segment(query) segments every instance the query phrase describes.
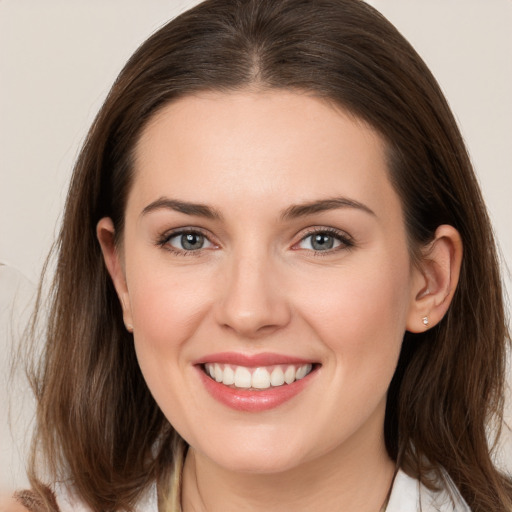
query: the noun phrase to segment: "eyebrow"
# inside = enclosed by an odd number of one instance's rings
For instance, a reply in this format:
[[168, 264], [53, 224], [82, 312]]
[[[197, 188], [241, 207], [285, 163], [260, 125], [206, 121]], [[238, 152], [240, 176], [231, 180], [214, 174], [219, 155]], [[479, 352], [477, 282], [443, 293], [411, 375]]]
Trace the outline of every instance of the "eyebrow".
[[338, 197], [315, 201], [297, 205], [293, 205], [288, 208], [282, 213], [281, 218], [284, 220], [292, 219], [306, 216], [330, 210], [342, 208], [351, 208], [360, 210], [373, 216], [377, 215], [368, 207], [362, 203], [345, 197]]
[[216, 210], [206, 205], [198, 203], [194, 203], [172, 199], [164, 197], [161, 197], [148, 205], [141, 211], [141, 216], [145, 215], [156, 210], [164, 209], [168, 209], [189, 215], [197, 216], [212, 219], [221, 219], [222, 215]]
[[[285, 209], [281, 215], [281, 220], [288, 220], [306, 216], [330, 210], [344, 208], [351, 208], [360, 210], [373, 216], [377, 216], [371, 209], [362, 203], [348, 198], [340, 197], [307, 202], [303, 204], [293, 205]], [[141, 216], [160, 209], [168, 209], [189, 215], [197, 216], [215, 220], [221, 220], [223, 215], [217, 210], [204, 204], [182, 201], [165, 197], [161, 197], [148, 205], [141, 211]]]

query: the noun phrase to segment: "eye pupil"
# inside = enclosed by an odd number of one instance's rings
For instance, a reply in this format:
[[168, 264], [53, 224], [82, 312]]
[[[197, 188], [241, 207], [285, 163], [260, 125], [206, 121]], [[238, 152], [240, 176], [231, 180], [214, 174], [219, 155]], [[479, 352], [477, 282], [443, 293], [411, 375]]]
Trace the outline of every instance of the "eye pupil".
[[181, 243], [182, 247], [186, 250], [194, 250], [201, 249], [204, 243], [204, 236], [200, 234], [194, 233], [189, 233], [181, 235]]
[[334, 238], [330, 235], [322, 233], [318, 233], [313, 236], [312, 237], [311, 245], [314, 250], [328, 250], [333, 248], [334, 244]]

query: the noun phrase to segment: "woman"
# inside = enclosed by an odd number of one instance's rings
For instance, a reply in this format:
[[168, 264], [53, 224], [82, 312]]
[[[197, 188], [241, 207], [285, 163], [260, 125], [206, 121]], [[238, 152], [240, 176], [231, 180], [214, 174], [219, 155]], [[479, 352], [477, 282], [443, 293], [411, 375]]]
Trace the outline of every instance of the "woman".
[[[172, 21], [144, 43], [125, 66], [94, 123], [75, 168], [63, 222], [44, 361], [34, 381], [38, 405], [38, 424], [33, 451], [31, 492], [19, 493], [17, 501], [29, 509], [144, 510], [353, 510], [361, 511], [440, 510], [506, 511], [512, 508], [512, 484], [493, 467], [486, 435], [488, 425], [500, 424], [507, 332], [492, 231], [459, 131], [437, 84], [419, 57], [393, 27], [369, 6], [356, 0], [209, 0]], [[50, 487], [37, 475], [45, 467]]]

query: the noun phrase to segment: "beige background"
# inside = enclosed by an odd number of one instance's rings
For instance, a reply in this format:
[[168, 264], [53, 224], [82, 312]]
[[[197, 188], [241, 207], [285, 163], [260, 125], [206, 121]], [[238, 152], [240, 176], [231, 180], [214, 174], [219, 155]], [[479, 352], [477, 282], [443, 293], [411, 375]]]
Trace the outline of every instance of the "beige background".
[[[0, 263], [0, 296], [0, 488], [23, 486], [22, 460], [32, 407], [25, 383], [17, 377], [8, 382], [8, 350], [20, 329], [26, 322], [26, 312], [45, 257], [56, 231], [73, 162], [90, 123], [122, 65], [140, 43], [167, 20], [197, 2], [192, 0], [0, 0]], [[470, 150], [502, 249], [504, 266], [512, 263], [512, 200], [512, 31], [512, 0], [374, 0], [369, 2], [389, 18], [418, 50], [437, 77], [455, 113]], [[501, 458], [512, 468], [512, 439], [500, 451]], [[14, 395], [11, 417], [14, 439], [9, 435], [7, 398]], [[510, 275], [504, 282], [512, 294]]]

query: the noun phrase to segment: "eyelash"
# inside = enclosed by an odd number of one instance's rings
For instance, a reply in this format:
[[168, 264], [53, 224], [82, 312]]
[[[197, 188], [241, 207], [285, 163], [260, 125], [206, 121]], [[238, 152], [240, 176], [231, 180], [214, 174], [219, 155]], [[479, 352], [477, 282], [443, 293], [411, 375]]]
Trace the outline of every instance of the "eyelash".
[[203, 237], [210, 243], [214, 245], [207, 234], [199, 229], [195, 228], [185, 228], [174, 231], [165, 233], [158, 238], [156, 242], [156, 245], [170, 252], [175, 255], [182, 256], [199, 256], [204, 249], [190, 250], [181, 250], [176, 248], [169, 244], [170, 240], [181, 235], [199, 235]]
[[[335, 240], [340, 242], [339, 246], [334, 248], [322, 251], [318, 250], [305, 249], [313, 253], [312, 254], [316, 257], [323, 257], [331, 255], [341, 250], [349, 250], [355, 247], [355, 243], [351, 236], [346, 233], [333, 228], [320, 227], [307, 231], [294, 246], [296, 246], [310, 237], [320, 234], [327, 235], [333, 237]], [[294, 250], [300, 250], [299, 248]]]
[[[334, 248], [321, 251], [312, 249], [305, 249], [311, 252], [316, 257], [322, 257], [330, 255], [341, 250], [351, 250], [355, 245], [354, 240], [346, 233], [333, 228], [320, 227], [307, 231], [291, 249], [300, 250], [297, 246], [309, 238], [315, 235], [321, 234], [333, 237], [336, 241], [341, 242], [339, 246]], [[181, 235], [199, 235], [205, 238], [211, 244], [215, 246], [206, 233], [196, 228], [185, 229], [187, 228], [170, 232], [166, 232], [157, 239], [156, 245], [178, 256], [199, 256], [203, 252], [204, 248], [193, 250], [177, 249], [168, 243], [170, 240]]]

